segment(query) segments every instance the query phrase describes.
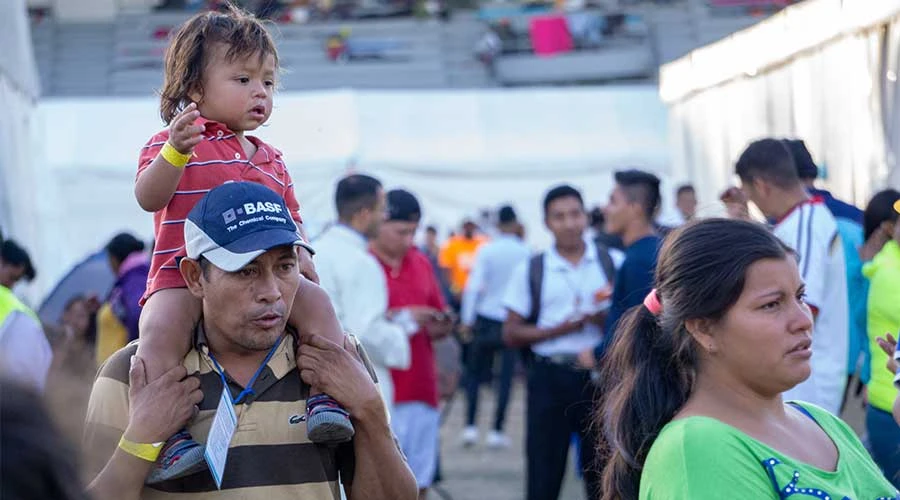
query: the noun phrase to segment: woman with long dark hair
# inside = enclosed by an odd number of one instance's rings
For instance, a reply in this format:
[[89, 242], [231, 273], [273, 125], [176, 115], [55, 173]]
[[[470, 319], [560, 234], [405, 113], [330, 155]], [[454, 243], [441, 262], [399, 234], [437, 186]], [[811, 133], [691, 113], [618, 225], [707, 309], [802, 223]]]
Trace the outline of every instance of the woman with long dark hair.
[[864, 500], [882, 498], [900, 499], [900, 493], [885, 479], [851, 429], [839, 419], [820, 408], [803, 402], [783, 402], [781, 394], [810, 377], [812, 315], [804, 300], [804, 289], [794, 253], [758, 223], [713, 219], [689, 224], [668, 236], [659, 256], [654, 289], [642, 305], [632, 309], [619, 325], [615, 342], [604, 366], [605, 398], [598, 417], [606, 435], [609, 457], [603, 473], [603, 500], [664, 499], [782, 499], [797, 493], [823, 498]]

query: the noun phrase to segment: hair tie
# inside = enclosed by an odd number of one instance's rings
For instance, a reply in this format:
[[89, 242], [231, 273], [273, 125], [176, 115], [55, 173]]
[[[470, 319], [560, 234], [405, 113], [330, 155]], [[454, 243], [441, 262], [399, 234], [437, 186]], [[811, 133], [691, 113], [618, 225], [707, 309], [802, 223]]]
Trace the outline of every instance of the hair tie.
[[643, 302], [644, 307], [652, 314], [658, 317], [661, 312], [662, 308], [657, 291], [654, 287], [650, 292], [645, 298]]

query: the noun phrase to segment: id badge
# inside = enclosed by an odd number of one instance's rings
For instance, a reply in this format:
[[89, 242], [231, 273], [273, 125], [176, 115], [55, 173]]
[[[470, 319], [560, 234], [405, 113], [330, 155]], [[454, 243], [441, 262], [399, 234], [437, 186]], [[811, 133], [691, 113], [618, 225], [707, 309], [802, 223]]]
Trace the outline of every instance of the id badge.
[[204, 453], [205, 458], [216, 484], [217, 488], [221, 490], [222, 478], [226, 463], [228, 451], [230, 444], [236, 429], [238, 420], [227, 386], [223, 390], [209, 433]]

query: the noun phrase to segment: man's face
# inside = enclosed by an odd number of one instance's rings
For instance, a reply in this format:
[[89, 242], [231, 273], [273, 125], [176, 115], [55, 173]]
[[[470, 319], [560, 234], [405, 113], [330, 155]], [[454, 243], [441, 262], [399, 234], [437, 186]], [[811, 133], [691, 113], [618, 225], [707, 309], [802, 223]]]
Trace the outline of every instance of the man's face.
[[476, 233], [477, 227], [473, 222], [469, 221], [464, 223], [462, 228], [464, 237], [468, 239], [472, 239]]
[[287, 321], [300, 281], [296, 248], [292, 246], [283, 246], [271, 249], [240, 270], [232, 273], [226, 272], [212, 265], [208, 266], [207, 276], [199, 276], [202, 292], [203, 308], [205, 321], [213, 326], [217, 334], [230, 344], [232, 349], [247, 351], [257, 351], [270, 349], [284, 332]]
[[545, 216], [546, 227], [553, 233], [556, 243], [564, 246], [573, 246], [582, 240], [582, 236], [587, 224], [587, 215], [581, 202], [573, 196], [566, 196], [552, 201], [547, 208]]
[[640, 204], [630, 199], [627, 192], [621, 186], [617, 185], [610, 194], [609, 202], [604, 209], [605, 221], [605, 231], [610, 234], [617, 235], [622, 235], [626, 230], [630, 222], [638, 218], [642, 217]]
[[427, 230], [426, 233], [425, 240], [426, 246], [431, 247], [437, 245], [437, 235], [436, 231]]
[[695, 192], [691, 190], [685, 190], [678, 195], [676, 203], [677, 208], [685, 219], [692, 219], [695, 215], [697, 203]]
[[374, 207], [370, 209], [366, 209], [367, 223], [365, 233], [366, 238], [371, 239], [377, 236], [379, 229], [384, 222], [386, 217], [386, 209], [387, 205], [386, 200], [386, 195], [383, 189], [379, 187], [376, 196], [376, 202]]
[[374, 241], [375, 246], [382, 252], [392, 257], [397, 258], [402, 257], [414, 245], [414, 239], [418, 226], [418, 222], [398, 221], [388, 221], [381, 225], [377, 238]]
[[21, 265], [16, 265], [0, 260], [0, 285], [4, 286], [11, 289], [25, 276], [25, 266]]

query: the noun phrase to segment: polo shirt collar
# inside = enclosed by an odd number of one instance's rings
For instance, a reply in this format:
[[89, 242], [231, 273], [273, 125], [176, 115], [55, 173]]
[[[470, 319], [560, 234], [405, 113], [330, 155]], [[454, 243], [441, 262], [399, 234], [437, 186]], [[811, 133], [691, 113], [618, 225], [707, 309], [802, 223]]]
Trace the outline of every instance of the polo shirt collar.
[[774, 219], [774, 225], [777, 226], [781, 224], [786, 220], [799, 208], [808, 204], [811, 205], [820, 204], [824, 203], [824, 198], [818, 195], [811, 195], [811, 196], [795, 205], [786, 213], [779, 218]]
[[[295, 347], [299, 341], [297, 332], [288, 325], [285, 333], [279, 341], [279, 346], [269, 361], [267, 365], [277, 380], [282, 378], [296, 368]], [[209, 346], [203, 323], [202, 317], [194, 334], [194, 351], [198, 356], [188, 356], [184, 363], [188, 373], [200, 372], [201, 358], [209, 359]], [[261, 393], [265, 388], [258, 388]]]
[[[207, 119], [201, 116], [197, 121], [197, 124], [204, 126], [203, 138], [208, 141], [227, 140], [232, 140], [236, 139], [236, 133], [230, 129], [223, 123]], [[267, 163], [273, 161], [281, 155], [279, 151], [272, 147], [255, 136], [245, 135], [245, 138], [257, 147], [257, 151], [252, 160], [256, 163]]]
[[[548, 267], [558, 270], [564, 270], [572, 267], [571, 263], [560, 255], [554, 244], [547, 252], [547, 262]], [[585, 245], [585, 251], [579, 264], [579, 265], [584, 262], [592, 262], [597, 260], [597, 254], [596, 245], [587, 239], [583, 238]]]
[[204, 127], [203, 137], [208, 140], [214, 140], [218, 139], [223, 140], [234, 137], [236, 134], [232, 131], [223, 123], [207, 119], [201, 116], [201, 117], [197, 119], [196, 123]]
[[396, 277], [403, 273], [404, 270], [409, 266], [411, 255], [414, 251], [418, 251], [415, 247], [411, 247], [404, 255], [401, 260], [399, 268], [395, 269], [389, 263], [385, 261], [375, 252], [370, 252], [382, 266], [386, 270], [388, 271], [391, 277]]

